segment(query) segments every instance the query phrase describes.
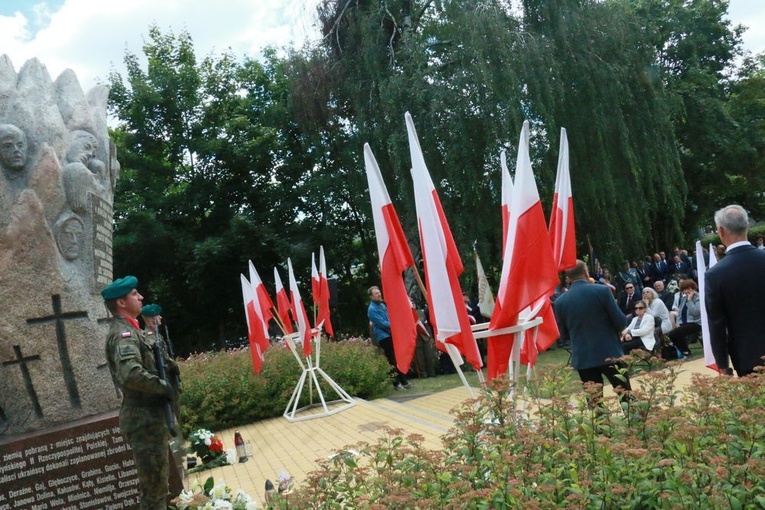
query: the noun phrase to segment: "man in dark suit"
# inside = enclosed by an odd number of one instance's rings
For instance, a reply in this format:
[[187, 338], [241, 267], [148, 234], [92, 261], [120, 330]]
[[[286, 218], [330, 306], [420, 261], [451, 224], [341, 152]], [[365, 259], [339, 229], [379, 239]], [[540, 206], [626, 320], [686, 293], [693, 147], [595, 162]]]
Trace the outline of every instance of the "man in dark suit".
[[691, 267], [683, 261], [679, 255], [673, 256], [673, 261], [670, 267], [670, 272], [675, 275], [680, 274], [690, 276], [691, 272]]
[[630, 320], [634, 314], [634, 310], [635, 304], [641, 300], [641, 294], [635, 291], [635, 287], [633, 283], [627, 283], [624, 288], [624, 292], [620, 295], [618, 303], [620, 309]]
[[730, 205], [716, 212], [714, 217], [720, 239], [726, 248], [725, 257], [705, 273], [705, 298], [710, 334], [710, 342], [717, 366], [721, 373], [733, 375], [729, 363], [729, 357], [738, 376], [742, 377], [753, 372], [755, 367], [765, 364], [762, 358], [765, 354], [765, 296], [762, 291], [765, 280], [765, 252], [754, 247], [747, 241], [748, 215], [740, 205]]
[[658, 281], [654, 283], [653, 289], [658, 293], [659, 297], [665, 305], [669, 311], [672, 311], [673, 306], [674, 302], [674, 294], [666, 290], [665, 286], [663, 281]]
[[678, 247], [674, 247], [673, 252], [673, 256], [679, 256], [682, 262], [688, 267], [692, 268], [693, 266], [692, 262], [686, 250], [682, 250]]
[[664, 281], [666, 285], [670, 275], [670, 270], [666, 260], [658, 253], [653, 254], [652, 275], [654, 282], [660, 280]]
[[[622, 371], [624, 363], [611, 361], [624, 355], [619, 334], [627, 323], [627, 319], [617, 306], [608, 288], [604, 286], [590, 284], [586, 263], [578, 259], [576, 266], [566, 271], [566, 275], [572, 283], [569, 290], [555, 301], [554, 310], [561, 340], [570, 343], [572, 347], [571, 365], [578, 371], [582, 383], [591, 382], [602, 384], [604, 374], [614, 388], [620, 388], [626, 392], [631, 391], [628, 374]], [[628, 398], [628, 393], [623, 393], [619, 399], [623, 401]], [[597, 404], [601, 398], [593, 398], [590, 403]]]

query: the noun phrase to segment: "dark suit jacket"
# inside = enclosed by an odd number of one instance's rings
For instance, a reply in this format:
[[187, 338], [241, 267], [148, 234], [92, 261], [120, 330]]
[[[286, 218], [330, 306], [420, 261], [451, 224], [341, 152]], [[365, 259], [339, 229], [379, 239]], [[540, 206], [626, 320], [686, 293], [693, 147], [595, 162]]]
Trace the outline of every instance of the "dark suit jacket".
[[653, 274], [652, 275], [654, 281], [660, 280], [664, 280], [666, 282], [670, 275], [670, 269], [669, 265], [670, 263], [665, 260], [664, 261], [656, 262], [652, 263]]
[[635, 290], [629, 300], [626, 292], [622, 293], [619, 298], [618, 304], [620, 309], [624, 314], [629, 315], [634, 315], [634, 310], [635, 304], [641, 300], [642, 296]]
[[617, 306], [609, 289], [600, 285], [590, 284], [584, 280], [575, 280], [568, 291], [559, 297], [554, 304], [554, 310], [562, 342], [570, 342], [572, 346], [572, 367], [578, 370], [607, 365], [610, 358], [618, 358], [624, 355], [620, 340], [619, 334], [627, 323], [627, 319]]
[[678, 268], [674, 262], [670, 264], [670, 274], [676, 274], [678, 273], [687, 275], [691, 275], [691, 266], [681, 261]]
[[729, 369], [728, 355], [738, 375], [742, 376], [752, 372], [754, 367], [765, 363], [761, 358], [765, 353], [765, 251], [759, 250], [752, 246], [739, 246], [728, 252], [725, 257], [705, 273], [705, 301], [710, 332], [710, 342], [718, 369]]

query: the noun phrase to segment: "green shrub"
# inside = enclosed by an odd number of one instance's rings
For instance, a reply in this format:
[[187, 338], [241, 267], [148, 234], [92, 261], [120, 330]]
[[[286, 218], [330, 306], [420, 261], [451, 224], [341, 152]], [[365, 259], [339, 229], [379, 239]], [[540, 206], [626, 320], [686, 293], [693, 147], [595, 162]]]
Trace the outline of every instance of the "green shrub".
[[[529, 390], [536, 412], [530, 416], [516, 411], [518, 402], [509, 396], [507, 383], [498, 382], [489, 387], [477, 401], [467, 401], [456, 410], [455, 426], [444, 438], [444, 447], [436, 452], [422, 448], [422, 438], [392, 429], [375, 444], [350, 445], [343, 453], [323, 462], [290, 498], [289, 508], [347, 508], [370, 509], [401, 508], [438, 509], [538, 509], [567, 508], [582, 509], [765, 508], [765, 375], [743, 379], [697, 376], [679, 401], [673, 368], [644, 374], [643, 390], [634, 392], [635, 399], [622, 410], [611, 396], [605, 408], [590, 408], [582, 392], [573, 398], [556, 392], [572, 375], [558, 370], [541, 373]], [[556, 396], [548, 400], [536, 397], [541, 392]], [[273, 506], [288, 507], [282, 501]]]
[[368, 341], [357, 339], [350, 339], [345, 341], [323, 344], [321, 354], [321, 367], [329, 375], [347, 392], [352, 395], [367, 399], [377, 398], [385, 394], [390, 386], [390, 366], [380, 350]]
[[[180, 399], [182, 428], [185, 435], [198, 428], [217, 430], [248, 424], [258, 420], [282, 415], [302, 372], [292, 353], [281, 343], [267, 350], [261, 375], [253, 372], [249, 348], [194, 355], [180, 363], [183, 392]], [[374, 398], [383, 395], [389, 384], [389, 365], [379, 350], [367, 341], [355, 339], [345, 341], [322, 343], [320, 365], [323, 371], [350, 395], [365, 398]], [[329, 401], [337, 399], [338, 395], [320, 379], [325, 399]], [[304, 391], [299, 407], [306, 405], [309, 401], [308, 391]], [[318, 402], [318, 394], [314, 388], [314, 402]]]
[[[717, 247], [722, 242], [716, 232], [713, 232], [703, 237], [701, 240], [702, 247], [708, 249], [710, 243]], [[765, 225], [757, 225], [752, 227], [748, 231], [748, 240], [753, 244], [755, 244], [755, 241], [758, 235], [765, 235]]]

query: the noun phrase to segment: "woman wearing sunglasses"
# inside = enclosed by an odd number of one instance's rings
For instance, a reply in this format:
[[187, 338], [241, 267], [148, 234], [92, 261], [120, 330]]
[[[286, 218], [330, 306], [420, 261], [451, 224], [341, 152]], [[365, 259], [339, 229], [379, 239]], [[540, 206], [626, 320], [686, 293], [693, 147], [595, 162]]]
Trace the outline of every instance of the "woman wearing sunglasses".
[[656, 342], [654, 331], [655, 324], [654, 317], [646, 312], [648, 306], [647, 301], [643, 300], [636, 303], [634, 308], [636, 316], [632, 320], [628, 327], [622, 331], [621, 337], [622, 345], [625, 354], [637, 348], [642, 348], [650, 352], [654, 349]]

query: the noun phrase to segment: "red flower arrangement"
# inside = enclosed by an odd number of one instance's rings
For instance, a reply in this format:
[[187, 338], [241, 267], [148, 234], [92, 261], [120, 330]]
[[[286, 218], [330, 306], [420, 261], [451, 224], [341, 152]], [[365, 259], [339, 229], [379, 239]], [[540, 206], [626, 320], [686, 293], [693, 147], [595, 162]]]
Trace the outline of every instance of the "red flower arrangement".
[[211, 442], [208, 448], [211, 452], [215, 452], [217, 454], [222, 454], [224, 451], [224, 445], [222, 440], [216, 435], [211, 438]]
[[194, 469], [196, 470], [205, 469], [230, 464], [231, 462], [222, 440], [219, 436], [205, 429], [198, 429], [189, 436], [189, 450], [195, 454], [203, 464]]

